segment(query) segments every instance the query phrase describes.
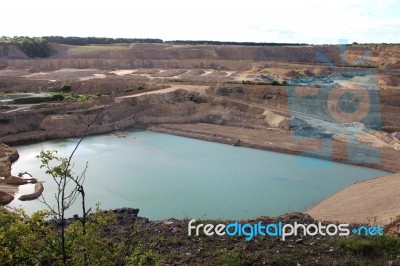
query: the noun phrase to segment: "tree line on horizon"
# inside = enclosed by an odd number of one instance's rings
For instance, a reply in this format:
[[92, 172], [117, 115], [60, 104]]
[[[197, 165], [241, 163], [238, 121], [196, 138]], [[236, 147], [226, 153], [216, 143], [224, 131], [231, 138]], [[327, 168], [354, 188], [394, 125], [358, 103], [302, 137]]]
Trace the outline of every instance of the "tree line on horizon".
[[295, 46], [308, 45], [303, 43], [270, 43], [248, 42], [228, 42], [218, 41], [200, 40], [196, 41], [190, 40], [181, 40], [163, 41], [162, 39], [152, 38], [116, 38], [94, 37], [74, 37], [52, 36], [35, 37], [21, 36], [7, 37], [3, 35], [0, 39], [0, 44], [16, 44], [29, 58], [39, 57], [43, 58], [51, 56], [51, 50], [48, 43], [53, 43], [82, 46], [96, 44], [100, 45], [107, 44], [130, 43], [151, 43], [158, 44], [162, 43], [169, 44], [174, 44], [203, 45], [230, 45], [253, 46]]
[[164, 41], [164, 43], [171, 44], [181, 44], [202, 45], [225, 45], [246, 46], [302, 46], [307, 45], [309, 44], [303, 43], [285, 43], [265, 42], [241, 42], [221, 41], [200, 40], [173, 40], [171, 41]]
[[199, 44], [222, 45], [233, 45], [256, 46], [293, 46], [308, 45], [304, 43], [289, 43], [257, 42], [227, 42], [221, 41], [199, 40], [177, 40], [165, 41], [161, 39], [155, 38], [115, 38], [93, 37], [74, 37], [52, 36], [45, 36], [41, 37], [49, 42], [52, 42], [62, 44], [77, 45], [100, 44], [105, 44], [128, 43], [155, 43], [178, 44], [190, 44], [195, 45]]
[[[8, 43], [9, 44], [17, 44], [20, 48], [27, 56], [32, 58], [37, 57], [45, 58], [51, 55], [51, 50], [48, 44], [53, 43], [82, 46], [96, 44], [100, 45], [105, 44], [132, 43], [149, 43], [158, 44], [165, 43], [163, 44], [196, 45], [223, 45], [246, 46], [299, 46], [310, 45], [305, 43], [286, 43], [264, 42], [239, 42], [221, 41], [199, 40], [174, 40], [166, 41], [156, 38], [117, 38], [95, 37], [75, 37], [53, 36], [34, 37], [20, 36], [9, 37], [3, 36], [0, 39], [0, 44]], [[373, 45], [371, 44], [360, 44], [355, 42], [346, 46], [355, 45]], [[382, 43], [382, 45], [389, 45], [391, 44]]]
[[46, 39], [41, 37], [27, 37], [21, 36], [9, 37], [3, 36], [1, 37], [0, 38], [0, 44], [16, 44], [27, 56], [31, 58], [38, 57], [44, 58], [50, 56], [50, 48]]
[[[154, 43], [177, 44], [202, 45], [231, 45], [254, 46], [295, 46], [308, 45], [304, 43], [286, 43], [264, 42], [240, 42], [222, 41], [200, 40], [174, 40], [166, 41], [156, 38], [117, 38], [95, 37], [75, 37], [53, 36], [34, 37], [20, 36], [10, 37], [2, 36], [0, 39], [0, 43], [12, 43], [19, 44], [23, 48], [26, 46], [39, 46], [37, 47], [45, 48], [48, 43], [54, 43], [72, 45], [80, 45], [103, 44], [133, 43]], [[49, 51], [36, 51], [37, 57], [46, 57]], [[26, 49], [30, 57], [29, 49]]]
[[50, 42], [61, 44], [76, 45], [102, 44], [107, 44], [128, 43], [163, 43], [163, 39], [151, 38], [117, 38], [95, 37], [73, 37], [53, 36], [43, 36], [42, 38]]

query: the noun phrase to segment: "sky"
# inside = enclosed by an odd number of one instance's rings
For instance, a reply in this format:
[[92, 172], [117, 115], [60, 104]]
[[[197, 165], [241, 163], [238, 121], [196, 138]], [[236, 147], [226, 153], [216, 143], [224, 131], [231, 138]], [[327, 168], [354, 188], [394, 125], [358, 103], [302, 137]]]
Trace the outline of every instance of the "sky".
[[0, 36], [57, 36], [147, 38], [159, 38], [165, 40], [205, 40], [251, 42], [277, 42], [323, 44], [336, 44], [340, 42], [379, 43], [400, 43], [400, 0], [336, 0], [332, 1], [314, 0], [291, 1], [287, 0], [248, 0], [244, 1], [224, 0], [203, 0], [199, 1], [181, 0], [115, 0], [111, 1], [89, 0], [2, 0], [0, 12]]

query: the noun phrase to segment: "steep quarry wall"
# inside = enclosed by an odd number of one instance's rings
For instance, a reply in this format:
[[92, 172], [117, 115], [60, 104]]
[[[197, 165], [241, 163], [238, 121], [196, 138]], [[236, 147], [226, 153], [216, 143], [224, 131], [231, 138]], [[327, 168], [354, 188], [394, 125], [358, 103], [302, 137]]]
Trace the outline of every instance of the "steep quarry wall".
[[[37, 109], [29, 110], [29, 115], [25, 112], [18, 112], [4, 113], [0, 114], [0, 141], [10, 144], [38, 141], [55, 138], [62, 138], [74, 136], [80, 136], [84, 131], [88, 123], [95, 117], [107, 100], [107, 99], [80, 104], [59, 104], [42, 109]], [[161, 95], [155, 95], [151, 97], [144, 96], [136, 98], [130, 98], [120, 100], [116, 100], [104, 109], [99, 117], [89, 130], [89, 134], [94, 134], [108, 132], [132, 126], [137, 122], [136, 116], [163, 103], [168, 99], [176, 96], [180, 92], [170, 92], [171, 96]]]
[[254, 65], [254, 62], [250, 60], [243, 60], [243, 62], [239, 62], [228, 60], [221, 60], [217, 61], [210, 59], [188, 59], [183, 60], [173, 59], [169, 60], [135, 59], [85, 59], [80, 58], [72, 59], [74, 58], [52, 59], [19, 60], [1, 59], [0, 57], [0, 68], [4, 68], [9, 67], [23, 69], [27, 68], [34, 72], [58, 70], [64, 68], [70, 68], [83, 69], [87, 68], [110, 69], [152, 68], [161, 68], [165, 69], [172, 68], [182, 68], [187, 69], [196, 68], [215, 69], [238, 70], [246, 70], [250, 68]]
[[17, 151], [13, 148], [6, 145], [0, 142], [0, 205], [4, 205], [10, 203], [14, 198], [13, 193], [15, 193], [17, 189], [16, 186], [10, 185], [7, 184], [8, 180], [7, 179], [11, 178], [11, 167], [12, 163], [18, 159], [19, 155]]
[[0, 58], [17, 59], [27, 59], [28, 57], [21, 51], [17, 45], [13, 44], [0, 44]]
[[[129, 48], [125, 47], [97, 51], [83, 50], [87, 52], [76, 53], [68, 52], [77, 50], [76, 46], [66, 46], [50, 58], [29, 60], [15, 46], [4, 46], [0, 52], [0, 67], [28, 68], [34, 71], [46, 71], [67, 68], [75, 68], [79, 69], [88, 68], [106, 69], [119, 68], [205, 68], [235, 70], [250, 69], [253, 63], [281, 62], [322, 63], [318, 55], [322, 55], [331, 63], [338, 65], [342, 64], [339, 46], [332, 45], [326, 46], [317, 45], [313, 46], [260, 46], [252, 47], [244, 46], [182, 45], [178, 46], [170, 45], [153, 45], [133, 45]], [[374, 51], [363, 60], [360, 65], [378, 67], [386, 64], [392, 67], [396, 67], [400, 60], [398, 46], [347, 46], [346, 58], [349, 63], [353, 63], [368, 49]]]
[[[387, 132], [396, 132], [400, 131], [400, 119], [398, 115], [400, 111], [400, 90], [395, 87], [369, 91], [361, 90], [353, 84], [347, 85], [344, 87], [338, 85], [332, 88], [319, 88], [303, 86], [261, 86], [251, 85], [253, 86], [224, 84], [216, 86], [212, 92], [220, 96], [235, 99], [258, 106], [263, 106], [271, 108], [276, 108], [288, 111], [286, 116], [290, 116], [297, 112], [319, 117], [325, 120], [342, 123], [358, 121], [361, 121], [370, 127], [383, 130]], [[337, 109], [344, 110], [355, 103], [353, 101], [359, 102], [362, 107], [355, 112], [363, 117], [358, 118], [354, 116], [341, 116]], [[357, 99], [348, 98], [347, 102], [350, 106], [346, 106], [346, 101], [338, 101], [347, 93], [353, 93], [357, 95]], [[364, 113], [363, 108], [369, 111]], [[343, 102], [343, 106], [337, 103]], [[351, 109], [347, 111], [351, 114]]]
[[318, 51], [324, 54], [335, 63], [339, 50], [337, 46], [255, 46], [251, 47], [247, 46], [238, 46], [188, 45], [172, 46], [164, 47], [161, 45], [156, 47], [152, 46], [148, 48], [142, 45], [138, 50], [136, 45], [129, 49], [111, 50], [94, 53], [89, 53], [82, 55], [71, 56], [71, 57], [92, 59], [101, 58], [124, 59], [128, 58], [146, 60], [189, 60], [193, 59], [197, 60], [201, 59], [218, 60], [243, 60], [260, 61], [267, 60], [293, 62], [314, 60]]
[[[145, 127], [156, 124], [177, 123], [196, 123], [200, 122], [229, 125], [255, 127], [256, 126], [264, 127], [268, 125], [262, 108], [208, 96], [201, 96], [197, 93], [181, 89], [161, 93], [145, 94], [140, 96], [124, 97], [116, 97], [111, 104], [102, 110], [101, 114], [89, 130], [88, 134], [97, 134], [134, 127]], [[71, 137], [82, 135], [88, 123], [93, 120], [106, 101], [105, 99], [82, 104], [67, 105], [61, 104], [42, 109], [29, 110], [29, 115], [25, 112], [0, 113], [0, 141], [9, 144], [16, 144], [40, 141], [48, 139]]]
[[18, 159], [19, 156], [17, 150], [5, 144], [0, 142], [0, 177], [7, 177], [11, 175], [11, 164]]

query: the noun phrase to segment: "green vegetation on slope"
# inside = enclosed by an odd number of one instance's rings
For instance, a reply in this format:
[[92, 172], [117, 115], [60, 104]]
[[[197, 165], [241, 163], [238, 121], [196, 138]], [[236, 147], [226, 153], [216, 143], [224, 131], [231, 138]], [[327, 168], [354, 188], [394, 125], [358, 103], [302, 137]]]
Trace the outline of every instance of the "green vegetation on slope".
[[0, 44], [14, 44], [18, 45], [23, 52], [29, 57], [33, 58], [36, 57], [40, 57], [44, 58], [50, 56], [50, 48], [49, 48], [47, 40], [43, 38], [31, 37], [12, 37], [14, 38], [2, 36], [4, 37], [0, 37]]
[[115, 38], [93, 37], [74, 37], [52, 36], [45, 36], [42, 38], [48, 41], [48, 42], [52, 42], [61, 44], [76, 45], [102, 44], [106, 44], [127, 43], [161, 43], [164, 41], [160, 39], [150, 38]]
[[267, 43], [251, 42], [224, 42], [220, 41], [200, 40], [179, 40], [163, 41], [162, 39], [148, 38], [113, 38], [91, 37], [73, 37], [51, 36], [44, 36], [43, 38], [50, 42], [62, 44], [77, 45], [100, 44], [105, 44], [128, 43], [159, 43], [178, 44], [201, 45], [199, 44], [208, 45], [233, 45], [256, 46], [292, 46], [307, 45], [303, 43], [277, 43], [271, 42]]
[[37, 97], [30, 97], [18, 98], [11, 101], [11, 104], [36, 104], [50, 102], [56, 102], [66, 100], [71, 100], [79, 102], [86, 102], [94, 98], [101, 97], [101, 94], [82, 94], [66, 93], [62, 92], [60, 93], [54, 93], [53, 92], [51, 96]]
[[58, 94], [58, 93], [56, 94], [51, 95], [53, 96], [41, 97], [36, 97], [18, 98], [13, 100], [12, 103], [13, 104], [35, 104], [47, 102], [56, 101], [62, 101], [64, 100], [64, 96], [62, 94]]
[[236, 45], [245, 46], [297, 46], [308, 45], [304, 43], [286, 43], [264, 42], [229, 42], [205, 40], [179, 40], [163, 41], [162, 39], [152, 38], [116, 38], [94, 37], [74, 37], [52, 36], [44, 36], [40, 38], [34, 37], [0, 37], [0, 43], [25, 43], [20, 47], [26, 50], [29, 57], [45, 57], [49, 56], [49, 50], [47, 46], [47, 42], [62, 44], [82, 46], [85, 45], [91, 45], [96, 44], [100, 45], [126, 43], [162, 43], [183, 45], [181, 44], [190, 45], [231, 45], [238, 46]]
[[[30, 216], [19, 210], [12, 213], [0, 208], [0, 265], [61, 265], [63, 264], [60, 248], [61, 243], [59, 235], [59, 223], [55, 220], [48, 220], [51, 218], [48, 212], [38, 212]], [[132, 241], [128, 241], [132, 231], [132, 222], [129, 227], [121, 228], [115, 226], [117, 223], [116, 216], [112, 214], [106, 214], [98, 212], [92, 215], [86, 224], [84, 233], [82, 230], [81, 221], [76, 221], [70, 224], [66, 230], [66, 248], [67, 256], [66, 265], [125, 265], [132, 261], [140, 261], [145, 259], [142, 252], [133, 249]], [[132, 253], [134, 257], [130, 257]]]
[[[83, 234], [80, 220], [71, 219], [66, 228], [67, 265], [84, 265], [85, 258], [88, 265], [294, 265], [298, 264], [305, 265], [400, 265], [400, 240], [396, 237], [388, 235], [380, 237], [369, 237], [355, 236], [345, 237], [337, 236], [333, 237], [307, 236], [290, 237], [286, 241], [282, 241], [277, 237], [266, 237], [258, 236], [247, 242], [244, 237], [216, 236], [207, 236], [202, 233], [198, 236], [188, 236], [187, 231], [188, 220], [174, 220], [153, 222], [143, 218], [136, 218], [128, 208], [124, 211], [120, 210], [105, 212], [99, 211], [89, 216], [86, 226], [86, 232]], [[59, 224], [55, 221], [45, 212], [40, 212], [30, 216], [20, 211], [10, 213], [0, 208], [0, 265], [62, 265], [62, 258], [60, 253]], [[305, 215], [290, 214], [278, 218], [287, 223], [306, 219], [311, 222]], [[218, 224], [222, 221], [196, 221], [200, 223], [207, 223]]]

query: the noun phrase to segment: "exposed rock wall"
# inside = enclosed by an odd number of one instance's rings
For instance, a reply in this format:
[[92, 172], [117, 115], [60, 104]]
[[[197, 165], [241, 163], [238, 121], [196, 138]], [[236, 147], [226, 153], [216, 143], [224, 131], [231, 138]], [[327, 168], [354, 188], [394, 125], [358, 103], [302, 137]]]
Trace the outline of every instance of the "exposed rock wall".
[[3, 143], [0, 142], [0, 205], [4, 205], [9, 203], [10, 202], [14, 199], [13, 193], [16, 189], [12, 186], [5, 185], [4, 183], [6, 183], [6, 179], [11, 177], [11, 166], [13, 162], [17, 160], [19, 156], [17, 151], [13, 148], [8, 146]]
[[21, 51], [17, 45], [13, 44], [0, 44], [0, 58], [19, 59], [27, 59], [28, 57]]
[[[263, 47], [198, 45], [194, 46], [148, 45], [132, 46], [128, 48], [73, 54], [69, 54], [63, 50], [49, 58], [30, 60], [16, 47], [3, 46], [0, 50], [0, 67], [11, 67], [25, 69], [29, 68], [34, 71], [46, 71], [67, 68], [85, 69], [92, 68], [100, 69], [127, 68], [204, 68], [234, 70], [250, 69], [256, 63], [262, 61], [264, 65], [273, 62], [282, 62], [321, 63], [316, 54], [323, 54], [332, 63], [339, 66], [342, 62], [339, 55], [340, 51], [339, 47], [334, 45], [326, 46], [269, 46]], [[374, 51], [362, 61], [360, 65], [379, 67], [386, 64], [395, 69], [400, 61], [400, 46], [348, 46], [346, 54], [347, 63], [353, 63], [368, 50]]]
[[0, 142], [0, 177], [9, 177], [11, 174], [11, 164], [19, 158], [19, 154], [18, 154], [17, 150], [5, 144]]
[[[113, 103], [103, 109], [99, 117], [89, 129], [88, 134], [97, 134], [139, 126], [141, 127], [158, 124], [175, 123], [197, 123], [202, 122], [229, 125], [254, 127], [259, 126], [264, 127], [268, 125], [265, 118], [264, 110], [258, 107], [250, 107], [245, 104], [206, 96], [193, 96], [195, 93], [180, 89], [163, 93], [156, 93], [149, 95], [143, 95], [135, 97], [123, 97], [115, 98]], [[81, 136], [86, 128], [88, 122], [92, 121], [106, 100], [102, 100], [83, 104], [66, 105], [59, 105], [52, 107], [22, 112], [4, 113], [0, 115], [0, 141], [12, 145], [49, 139]]]

